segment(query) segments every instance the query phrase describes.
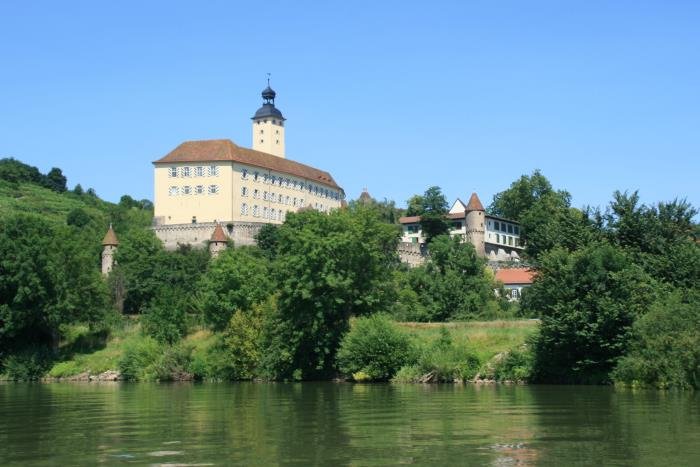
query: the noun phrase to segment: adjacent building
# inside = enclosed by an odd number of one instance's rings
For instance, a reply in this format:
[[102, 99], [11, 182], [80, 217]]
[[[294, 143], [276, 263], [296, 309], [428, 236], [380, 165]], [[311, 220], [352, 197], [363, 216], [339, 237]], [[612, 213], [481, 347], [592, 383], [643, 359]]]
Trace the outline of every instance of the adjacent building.
[[[450, 235], [459, 236], [462, 240], [472, 242], [478, 254], [493, 262], [514, 261], [519, 261], [523, 248], [520, 236], [520, 227], [518, 223], [510, 220], [487, 214], [477, 194], [473, 193], [466, 204], [459, 199], [454, 202], [447, 216], [450, 226]], [[419, 215], [410, 217], [402, 217], [399, 221], [402, 227], [402, 243], [415, 245], [412, 249], [406, 244], [399, 248], [407, 251], [420, 249], [418, 247], [426, 242], [421, 229]], [[416, 259], [407, 257], [403, 259], [412, 264]]]
[[507, 298], [512, 301], [519, 300], [524, 289], [531, 286], [533, 282], [535, 274], [534, 270], [527, 268], [504, 268], [496, 270], [495, 279], [503, 284], [507, 294]]
[[252, 118], [253, 149], [242, 147], [227, 139], [184, 142], [165, 156], [153, 162], [154, 166], [154, 231], [167, 248], [175, 248], [178, 243], [205, 244], [211, 237], [217, 224], [223, 224], [225, 235], [237, 244], [253, 244], [256, 232], [266, 223], [278, 224], [283, 223], [287, 214], [303, 208], [311, 208], [324, 212], [340, 207], [345, 197], [343, 190], [328, 172], [285, 158], [285, 119], [275, 104], [276, 93], [269, 86], [262, 92], [263, 104]]

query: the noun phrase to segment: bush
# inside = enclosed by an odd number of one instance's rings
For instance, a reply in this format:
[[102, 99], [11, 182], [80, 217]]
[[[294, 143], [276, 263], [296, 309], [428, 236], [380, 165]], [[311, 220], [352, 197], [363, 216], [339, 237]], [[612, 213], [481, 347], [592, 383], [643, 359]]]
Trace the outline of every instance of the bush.
[[530, 380], [532, 376], [533, 366], [533, 357], [532, 353], [526, 345], [520, 348], [513, 349], [503, 354], [493, 363], [490, 376], [497, 381], [505, 381], [526, 382]]
[[155, 362], [161, 356], [160, 346], [156, 340], [150, 337], [146, 337], [127, 344], [123, 354], [118, 364], [118, 367], [123, 379], [127, 381], [137, 381], [146, 379], [146, 369]]
[[415, 352], [409, 337], [402, 331], [387, 317], [379, 314], [356, 319], [350, 330], [341, 341], [338, 357], [339, 368], [343, 373], [351, 375], [357, 380], [364, 380], [385, 381], [391, 379], [401, 367], [415, 359]]
[[21, 350], [7, 356], [3, 363], [5, 376], [10, 380], [19, 381], [34, 381], [42, 378], [47, 372], [51, 366], [53, 355], [51, 351], [48, 347], [41, 346], [39, 347]]
[[700, 303], [698, 293], [693, 297], [684, 297], [678, 291], [665, 300], [656, 302], [652, 307], [651, 311], [636, 322], [633, 329], [633, 337], [631, 349], [619, 362], [612, 375], [615, 381], [629, 385], [652, 386], [660, 388], [700, 388]]
[[399, 371], [394, 379], [395, 382], [444, 382], [465, 381], [473, 379], [479, 370], [481, 363], [477, 355], [467, 346], [460, 346], [453, 343], [450, 333], [447, 329], [441, 328], [439, 338], [426, 346], [420, 351], [417, 363], [408, 367], [404, 367]]
[[171, 344], [178, 341], [187, 331], [187, 316], [185, 311], [186, 301], [179, 296], [179, 294], [171, 289], [163, 288], [145, 308], [141, 321], [145, 333], [162, 343], [167, 343]]
[[193, 347], [185, 344], [181, 344], [164, 348], [162, 353], [149, 365], [142, 372], [142, 380], [151, 381], [188, 381], [194, 378], [190, 368], [191, 364]]

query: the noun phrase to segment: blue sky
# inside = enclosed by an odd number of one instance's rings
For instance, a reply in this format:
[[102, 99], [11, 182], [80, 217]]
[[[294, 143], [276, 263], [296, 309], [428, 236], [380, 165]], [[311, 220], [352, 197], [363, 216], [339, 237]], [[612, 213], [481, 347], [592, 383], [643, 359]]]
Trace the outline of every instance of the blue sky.
[[440, 2], [276, 2], [0, 2], [0, 157], [14, 157], [45, 170], [61, 166], [71, 186], [94, 187], [102, 198], [115, 201], [123, 194], [152, 199], [152, 163], [186, 139], [230, 138], [239, 145], [250, 146], [250, 118], [260, 104], [266, 73], [271, 72], [278, 105], [287, 119], [287, 157], [330, 171], [352, 199], [366, 186], [374, 197], [394, 199], [399, 203], [435, 184], [442, 187], [449, 200], [478, 192], [485, 204], [521, 175], [539, 168], [556, 186], [571, 191], [574, 205], [607, 205], [613, 191], [638, 189], [645, 203], [682, 197], [700, 205], [700, 1]]

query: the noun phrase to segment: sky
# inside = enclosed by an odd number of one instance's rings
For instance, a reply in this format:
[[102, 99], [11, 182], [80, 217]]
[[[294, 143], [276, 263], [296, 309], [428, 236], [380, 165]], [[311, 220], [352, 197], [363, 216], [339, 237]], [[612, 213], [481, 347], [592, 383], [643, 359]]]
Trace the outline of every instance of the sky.
[[242, 146], [251, 147], [251, 117], [262, 103], [260, 95], [269, 72], [277, 106], [286, 116], [286, 157], [330, 172], [352, 200], [366, 187], [376, 199], [387, 198], [402, 206], [409, 197], [437, 184], [451, 201], [477, 192], [485, 205], [520, 176], [539, 168], [556, 188], [569, 190], [575, 206], [607, 206], [615, 190], [637, 190], [646, 204], [682, 198], [700, 206], [700, 2], [694, 1], [483, 1], [391, 1], [139, 2], [35, 2], [3, 0], [0, 4], [0, 157], [13, 157], [44, 170], [60, 166], [71, 186], [93, 187], [102, 198], [116, 202], [122, 195], [153, 199], [153, 162], [187, 140], [228, 138]]

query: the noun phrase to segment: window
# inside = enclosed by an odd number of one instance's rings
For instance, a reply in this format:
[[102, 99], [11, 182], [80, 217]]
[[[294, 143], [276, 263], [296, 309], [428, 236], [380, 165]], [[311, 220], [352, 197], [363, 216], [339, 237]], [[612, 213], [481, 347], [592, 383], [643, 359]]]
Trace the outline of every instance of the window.
[[499, 243], [500, 243], [500, 234], [496, 234], [496, 242]]
[[254, 181], [258, 181], [259, 177], [259, 173], [257, 172], [258, 171], [254, 172]]
[[258, 205], [254, 205], [253, 207], [253, 211], [252, 215], [255, 217], [259, 217], [259, 209]]
[[263, 209], [263, 218], [266, 219], [267, 219], [269, 214], [268, 213], [268, 209], [269, 208], [265, 207]]
[[512, 289], [511, 292], [511, 298], [516, 299], [518, 299], [520, 295], [519, 290], [517, 289]]
[[264, 134], [264, 130], [262, 128], [260, 131], [260, 134]]
[[241, 174], [241, 178], [245, 180], [248, 176], [248, 170], [246, 169], [242, 169]]
[[264, 140], [262, 139], [260, 139], [260, 143], [264, 143]]
[[508, 233], [513, 233], [513, 226], [510, 224], [508, 224], [507, 227]]
[[259, 197], [259, 191], [258, 189], [254, 189], [253, 193], [253, 197], [254, 199], [258, 199]]
[[293, 199], [292, 205], [295, 207], [297, 207], [297, 199], [295, 196]]
[[500, 222], [496, 221], [494, 223], [494, 228], [497, 232], [500, 228], [499, 223]]
[[291, 197], [287, 196], [285, 198], [285, 203], [283, 204], [288, 205], [290, 204], [290, 198]]
[[517, 235], [519, 235], [519, 228], [518, 226], [514, 226], [514, 233]]
[[268, 174], [264, 174], [263, 177], [263, 183], [267, 184], [269, 181], [269, 176]]
[[283, 200], [283, 196], [284, 195], [280, 194], [278, 196], [278, 203], [282, 204], [284, 199]]
[[248, 195], [248, 190], [245, 186], [241, 188], [241, 194], [244, 198], [245, 197]]
[[209, 185], [208, 189], [208, 193], [211, 195], [220, 193], [219, 192], [219, 188], [218, 185]]
[[279, 140], [276, 140], [276, 144], [279, 144]]
[[276, 218], [277, 214], [275, 209], [271, 209], [271, 213], [270, 218], [272, 220], [276, 220]]
[[208, 167], [208, 175], [211, 176], [218, 176], [219, 174], [218, 166], [213, 165]]
[[452, 225], [452, 229], [458, 230], [462, 229], [462, 223], [460, 222], [453, 222]]
[[196, 224], [197, 223], [197, 219], [196, 216], [192, 216], [191, 222], [192, 224]]
[[246, 216], [248, 212], [248, 206], [246, 203], [242, 203], [241, 206], [241, 215]]
[[175, 178], [178, 176], [178, 171], [177, 167], [170, 167], [168, 170], [168, 177]]
[[303, 198], [301, 198], [300, 201], [300, 206], [303, 208], [305, 204], [305, 202]]
[[291, 179], [287, 178], [286, 177], [284, 185], [285, 187], [289, 187], [290, 185], [290, 180]]
[[183, 167], [182, 170], [182, 176], [185, 177], [190, 177], [191, 175], [191, 168], [189, 167]]
[[507, 232], [507, 228], [505, 223], [501, 222], [501, 231], [503, 232]]
[[182, 189], [182, 193], [185, 195], [187, 195], [191, 194], [191, 187], [189, 186], [184, 186]]
[[197, 185], [195, 188], [195, 193], [200, 195], [204, 193], [204, 189], [203, 185]]
[[274, 185], [276, 181], [276, 177], [274, 175], [270, 177], [270, 181], [272, 185]]
[[170, 186], [172, 187], [169, 187], [169, 196], [177, 196], [178, 194], [178, 187], [174, 186]]
[[204, 175], [204, 167], [202, 166], [198, 166], [194, 168], [194, 175], [197, 177], [203, 177]]

